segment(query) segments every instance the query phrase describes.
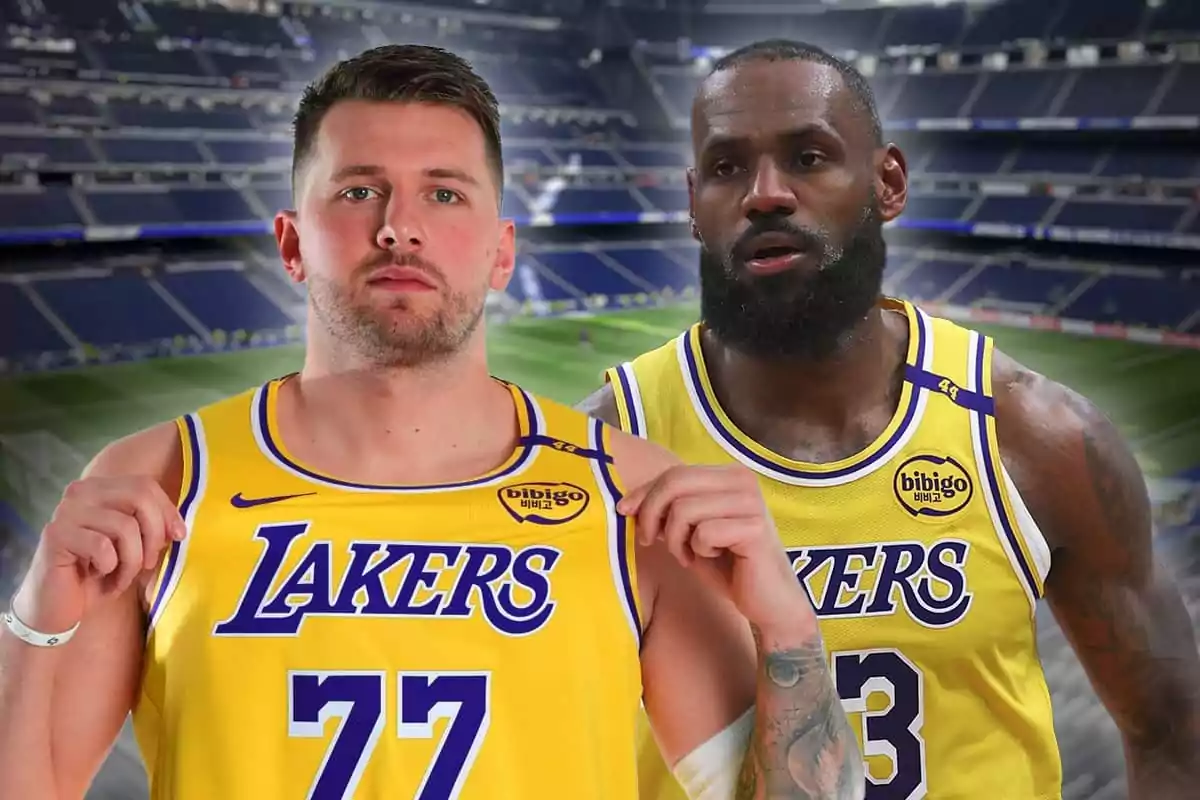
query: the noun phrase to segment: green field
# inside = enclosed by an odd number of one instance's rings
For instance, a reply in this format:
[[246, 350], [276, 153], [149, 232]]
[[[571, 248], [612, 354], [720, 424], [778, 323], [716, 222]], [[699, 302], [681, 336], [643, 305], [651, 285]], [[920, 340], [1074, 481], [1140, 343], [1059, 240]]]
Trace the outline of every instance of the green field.
[[[300, 364], [301, 350], [290, 347], [108, 366], [0, 381], [0, 439], [6, 451], [3, 492], [31, 519], [39, 518], [73, 471], [109, 440], [295, 369]], [[1148, 476], [1171, 476], [1200, 462], [1200, 352], [1116, 341], [1079, 338], [1055, 333], [989, 328], [1003, 349], [1022, 362], [1086, 394], [1115, 419], [1133, 443]], [[567, 402], [579, 400], [598, 385], [603, 368], [666, 341], [695, 318], [695, 308], [685, 307], [608, 313], [597, 317], [545, 319], [519, 318], [490, 331], [493, 372], [544, 395]], [[25, 448], [38, 456], [34, 465], [18, 458]], [[579, 328], [588, 328], [591, 346], [580, 344]]]

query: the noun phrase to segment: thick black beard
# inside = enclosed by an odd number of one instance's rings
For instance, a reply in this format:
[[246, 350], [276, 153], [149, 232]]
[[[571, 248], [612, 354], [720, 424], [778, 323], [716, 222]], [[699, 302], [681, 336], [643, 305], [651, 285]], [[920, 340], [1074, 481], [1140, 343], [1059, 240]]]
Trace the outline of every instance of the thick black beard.
[[[732, 254], [718, 256], [702, 244], [700, 258], [701, 318], [723, 344], [749, 356], [771, 359], [822, 361], [832, 357], [849, 334], [880, 300], [886, 257], [886, 245], [878, 212], [873, 203], [863, 211], [862, 220], [841, 249], [828, 247], [828, 237], [819, 232], [803, 231], [814, 252], [825, 254], [817, 270], [799, 269], [756, 278], [747, 271], [741, 258]], [[797, 232], [785, 220], [761, 222], [748, 234], [774, 230]]]

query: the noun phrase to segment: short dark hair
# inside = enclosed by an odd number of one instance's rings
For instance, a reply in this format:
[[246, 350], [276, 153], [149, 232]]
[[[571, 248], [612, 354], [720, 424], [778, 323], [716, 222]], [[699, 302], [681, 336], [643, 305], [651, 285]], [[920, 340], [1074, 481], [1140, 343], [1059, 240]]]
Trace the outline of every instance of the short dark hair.
[[883, 132], [873, 90], [865, 76], [851, 64], [831, 54], [819, 46], [797, 40], [781, 39], [768, 39], [750, 43], [723, 56], [714, 63], [710, 75], [753, 61], [774, 61], [795, 60], [822, 64], [837, 71], [852, 94], [855, 110], [864, 115], [870, 127], [869, 132], [877, 147], [883, 144]]
[[339, 102], [349, 100], [426, 103], [445, 105], [463, 110], [473, 117], [483, 132], [487, 156], [499, 193], [503, 190], [504, 169], [501, 148], [499, 104], [488, 83], [461, 57], [444, 49], [425, 45], [405, 44], [376, 47], [336, 64], [304, 90], [293, 120], [293, 147], [292, 178], [294, 187], [298, 171], [311, 154], [322, 120], [330, 109]]

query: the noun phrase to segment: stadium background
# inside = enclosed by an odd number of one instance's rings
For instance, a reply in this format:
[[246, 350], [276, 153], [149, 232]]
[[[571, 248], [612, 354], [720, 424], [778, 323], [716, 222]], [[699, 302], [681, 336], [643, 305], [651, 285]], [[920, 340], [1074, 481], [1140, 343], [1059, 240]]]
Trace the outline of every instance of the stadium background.
[[[1087, 394], [1117, 421], [1136, 449], [1155, 496], [1159, 549], [1181, 578], [1194, 619], [1200, 602], [1200, 145], [1200, 5], [1191, 0], [1018, 0], [929, 3], [873, 0], [462, 0], [433, 4], [347, 0], [177, 2], [146, 0], [0, 0], [0, 526], [0, 586], [6, 597], [62, 487], [105, 441], [295, 368], [304, 313], [304, 295], [284, 279], [269, 233], [272, 212], [289, 204], [290, 116], [299, 86], [338, 58], [381, 43], [409, 41], [441, 44], [470, 57], [502, 99], [508, 181], [504, 210], [520, 223], [521, 256], [512, 287], [488, 300], [495, 373], [567, 402], [594, 389], [604, 367], [664, 341], [696, 317], [696, 252], [686, 227], [687, 110], [696, 78], [722, 49], [772, 35], [805, 38], [851, 58], [870, 76], [887, 130], [908, 154], [912, 187], [908, 211], [890, 230], [886, 289], [993, 334], [1015, 357]], [[1041, 614], [1040, 638], [1064, 754], [1066, 798], [1123, 798], [1119, 739], [1049, 615]], [[117, 746], [89, 798], [139, 798], [146, 792], [136, 751], [127, 737]]]

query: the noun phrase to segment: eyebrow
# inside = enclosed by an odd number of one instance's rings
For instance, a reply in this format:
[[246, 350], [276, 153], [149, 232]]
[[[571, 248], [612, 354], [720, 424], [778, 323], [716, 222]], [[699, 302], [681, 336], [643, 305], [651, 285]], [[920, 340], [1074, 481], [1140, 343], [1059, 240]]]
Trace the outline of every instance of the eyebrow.
[[[787, 140], [803, 139], [816, 134], [836, 137], [840, 140], [840, 136], [832, 126], [822, 122], [813, 122], [804, 124], [779, 132], [772, 138]], [[743, 146], [752, 138], [747, 136], [725, 135], [718, 134], [710, 137], [702, 143], [701, 150], [705, 151]]]
[[[444, 180], [454, 180], [472, 186], [478, 186], [479, 182], [473, 177], [460, 169], [445, 167], [435, 167], [423, 170], [423, 175], [428, 178]], [[360, 164], [346, 166], [336, 171], [330, 179], [335, 183], [340, 182], [350, 177], [361, 176], [368, 176], [373, 177], [382, 175], [385, 171], [381, 166]]]

